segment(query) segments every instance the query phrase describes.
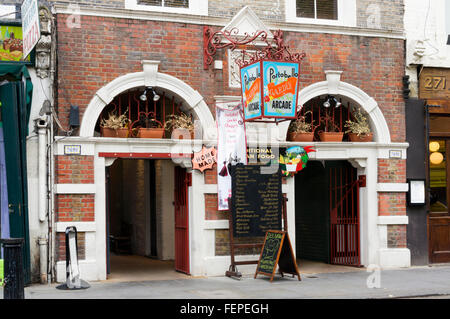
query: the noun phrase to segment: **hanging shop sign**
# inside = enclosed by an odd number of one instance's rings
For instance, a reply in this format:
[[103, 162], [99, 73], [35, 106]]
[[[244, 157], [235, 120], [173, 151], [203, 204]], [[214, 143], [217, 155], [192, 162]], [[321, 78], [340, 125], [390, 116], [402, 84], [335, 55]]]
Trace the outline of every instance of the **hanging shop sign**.
[[40, 38], [40, 29], [38, 8], [38, 4], [37, 0], [24, 0], [21, 7], [22, 22], [23, 36], [23, 57], [27, 57], [39, 40]]
[[[22, 61], [23, 57], [23, 44], [22, 27], [15, 25], [0, 25], [0, 62], [17, 62]], [[24, 61], [30, 61], [29, 55]]]
[[217, 153], [215, 147], [207, 148], [203, 146], [201, 151], [194, 153], [192, 160], [192, 165], [193, 169], [196, 169], [201, 171], [202, 172], [207, 169], [212, 169], [213, 165], [216, 163], [216, 159]]
[[300, 66], [299, 62], [287, 62], [261, 60], [241, 68], [242, 99], [242, 103], [244, 107], [244, 117], [245, 121], [255, 120], [274, 119], [280, 121], [290, 119], [295, 119], [297, 114], [297, 108], [299, 81], [299, 70]]
[[245, 67], [240, 70], [241, 75], [242, 95], [242, 103], [244, 107], [244, 119], [247, 120], [257, 119], [262, 117], [262, 111], [261, 107], [262, 103], [261, 80], [261, 66], [260, 62], [258, 62]]
[[273, 38], [268, 36], [267, 32], [263, 30], [257, 31], [251, 35], [247, 34], [242, 38], [233, 37], [240, 32], [235, 27], [230, 31], [221, 30], [214, 32], [209, 28], [204, 27], [204, 68], [207, 69], [214, 59], [213, 58], [218, 49], [229, 47], [231, 50], [251, 44], [255, 41], [265, 42], [266, 46], [256, 50], [240, 49], [240, 53], [234, 56], [235, 63], [240, 66], [241, 96], [245, 121], [269, 122], [274, 123], [296, 118], [299, 86], [300, 63], [306, 55], [305, 53], [291, 53], [283, 38], [283, 30], [272, 31]]
[[283, 176], [292, 176], [299, 171], [305, 168], [309, 159], [308, 153], [316, 151], [310, 146], [300, 147], [302, 146], [294, 146], [287, 149], [285, 155], [280, 155], [279, 163], [280, 163], [281, 172]]

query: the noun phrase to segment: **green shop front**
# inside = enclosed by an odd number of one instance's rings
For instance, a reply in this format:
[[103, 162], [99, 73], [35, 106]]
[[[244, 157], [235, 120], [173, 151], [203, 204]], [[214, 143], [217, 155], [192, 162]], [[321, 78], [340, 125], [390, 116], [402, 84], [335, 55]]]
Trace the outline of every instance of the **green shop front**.
[[19, 47], [11, 47], [12, 43], [19, 43], [19, 38], [16, 31], [22, 28], [13, 25], [0, 25], [0, 32], [2, 45], [0, 51], [0, 113], [1, 117], [0, 124], [0, 196], [1, 218], [0, 222], [1, 238], [24, 238], [23, 253], [24, 279], [26, 284], [31, 282], [30, 265], [30, 245], [28, 225], [28, 202], [27, 179], [26, 150], [26, 140], [28, 133], [28, 124], [29, 120], [33, 87], [27, 65], [31, 65], [31, 61], [20, 61], [21, 57], [16, 57], [16, 52], [20, 52]]

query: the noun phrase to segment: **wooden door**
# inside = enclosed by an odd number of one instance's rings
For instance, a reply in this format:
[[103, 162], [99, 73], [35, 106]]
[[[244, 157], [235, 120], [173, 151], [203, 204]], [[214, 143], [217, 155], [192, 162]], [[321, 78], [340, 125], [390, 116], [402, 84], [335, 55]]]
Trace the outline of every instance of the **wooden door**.
[[[450, 157], [450, 138], [435, 138], [431, 137], [430, 142], [439, 142], [439, 149], [434, 153], [439, 153], [434, 164], [430, 159], [429, 169], [430, 203], [430, 211], [428, 217], [429, 254], [430, 263], [439, 263], [450, 262], [450, 216], [448, 206], [448, 201], [450, 198], [450, 190], [448, 186], [450, 183], [450, 166], [447, 159]], [[431, 155], [433, 153], [430, 149]]]
[[187, 174], [186, 169], [177, 166], [175, 169], [175, 197], [174, 206], [175, 214], [175, 270], [188, 274], [190, 273], [189, 256], [189, 221], [188, 198], [188, 187], [191, 183], [191, 174]]

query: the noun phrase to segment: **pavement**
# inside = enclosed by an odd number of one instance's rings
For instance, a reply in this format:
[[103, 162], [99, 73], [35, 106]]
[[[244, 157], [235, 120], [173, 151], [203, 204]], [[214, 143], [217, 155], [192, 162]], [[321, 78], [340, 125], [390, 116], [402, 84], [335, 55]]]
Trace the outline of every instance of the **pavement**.
[[[129, 299], [168, 299], [181, 301], [186, 300], [249, 300], [330, 299], [380, 299], [421, 298], [450, 299], [450, 265], [445, 265], [414, 267], [399, 269], [325, 273], [301, 273], [301, 281], [288, 275], [282, 277], [277, 274], [271, 283], [268, 276], [258, 275], [256, 279], [249, 275], [243, 277], [239, 280], [223, 276], [198, 278], [186, 276], [185, 279], [118, 282], [104, 281], [89, 282], [90, 288], [79, 290], [61, 290], [55, 288], [60, 284], [35, 284], [25, 287], [25, 299]], [[3, 288], [0, 288], [0, 299], [3, 299]]]
[[[98, 312], [102, 317], [140, 313], [165, 318], [279, 318], [313, 314], [322, 316], [326, 315], [368, 313], [372, 316], [394, 316], [398, 314], [404, 317], [409, 313], [414, 316], [425, 309], [425, 302], [432, 302], [433, 313], [440, 310], [447, 311], [450, 297], [450, 264], [385, 270], [357, 269], [343, 272], [301, 273], [301, 281], [296, 277], [276, 275], [272, 282], [266, 275], [258, 275], [256, 279], [251, 275], [245, 275], [239, 280], [224, 276], [199, 278], [187, 276], [171, 279], [136, 281], [103, 281], [89, 282], [90, 288], [79, 290], [63, 290], [55, 288], [61, 284], [35, 284], [25, 287], [25, 300], [0, 300], [0, 306], [3, 311], [11, 310], [20, 311], [21, 315], [36, 315], [38, 309], [48, 309], [54, 314], [77, 317], [82, 314]], [[0, 288], [0, 299], [3, 299], [3, 288]], [[23, 307], [22, 303], [36, 304]]]

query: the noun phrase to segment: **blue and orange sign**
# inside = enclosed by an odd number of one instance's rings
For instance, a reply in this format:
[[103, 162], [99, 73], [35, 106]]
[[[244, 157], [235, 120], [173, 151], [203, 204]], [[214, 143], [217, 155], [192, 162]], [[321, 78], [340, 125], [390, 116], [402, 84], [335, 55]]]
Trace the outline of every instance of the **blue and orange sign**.
[[244, 108], [244, 120], [250, 120], [266, 118], [285, 119], [291, 119], [296, 118], [299, 84], [299, 63], [295, 62], [263, 61], [259, 61], [241, 68], [242, 97]]

